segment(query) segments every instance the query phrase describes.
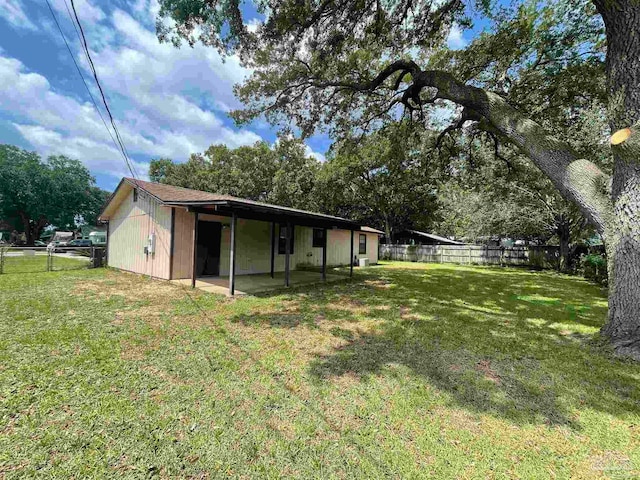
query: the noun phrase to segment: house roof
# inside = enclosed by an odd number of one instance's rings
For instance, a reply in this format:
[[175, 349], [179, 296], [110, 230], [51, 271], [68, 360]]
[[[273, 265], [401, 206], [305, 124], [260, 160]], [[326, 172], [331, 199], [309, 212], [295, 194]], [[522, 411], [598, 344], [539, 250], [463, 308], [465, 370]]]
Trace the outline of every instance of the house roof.
[[330, 226], [381, 233], [380, 231], [367, 227], [362, 227], [357, 223], [351, 220], [339, 217], [287, 207], [260, 202], [227, 195], [218, 194], [158, 183], [144, 181], [126, 177], [120, 182], [100, 216], [100, 220], [107, 220], [119, 203], [117, 194], [123, 187], [138, 188], [144, 191], [166, 206], [180, 206], [190, 208], [205, 213], [228, 215], [233, 211], [237, 213], [239, 217], [269, 221], [278, 218], [316, 223]]
[[453, 245], [464, 245], [464, 243], [458, 241], [452, 240], [448, 238], [437, 235], [419, 231], [406, 229], [405, 231], [426, 238], [437, 241], [441, 243], [445, 243]]
[[370, 233], [375, 233], [380, 235], [384, 235], [384, 232], [374, 228], [366, 226], [363, 226], [359, 229], [362, 231]]

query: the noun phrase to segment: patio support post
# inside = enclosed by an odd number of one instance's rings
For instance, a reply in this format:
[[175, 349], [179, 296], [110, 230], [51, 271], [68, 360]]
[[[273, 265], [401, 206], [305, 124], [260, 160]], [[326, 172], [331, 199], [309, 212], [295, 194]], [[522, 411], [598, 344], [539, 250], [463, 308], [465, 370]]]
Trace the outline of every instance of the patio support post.
[[270, 241], [271, 243], [270, 266], [270, 275], [272, 279], [274, 278], [275, 256], [275, 242], [276, 224], [275, 222], [271, 222], [271, 232], [270, 230], [271, 237]]
[[236, 233], [237, 215], [233, 211], [231, 219], [231, 227], [230, 250], [230, 257], [229, 280], [229, 295], [233, 296], [235, 292], [235, 272], [236, 244]]
[[194, 288], [196, 284], [197, 256], [198, 228], [198, 219], [199, 215], [197, 211], [194, 214], [194, 219], [193, 242], [193, 247], [192, 270], [191, 287]]
[[351, 228], [350, 235], [351, 240], [350, 245], [350, 277], [354, 276], [353, 275], [353, 269], [354, 249], [354, 230], [352, 229]]
[[327, 253], [327, 234], [328, 230], [326, 229], [327, 228], [323, 229], [323, 240], [322, 261], [322, 280], [326, 282], [326, 275]]
[[285, 286], [289, 288], [290, 282], [290, 251], [291, 237], [290, 239], [291, 231], [291, 223], [287, 222], [286, 226], [285, 243]]

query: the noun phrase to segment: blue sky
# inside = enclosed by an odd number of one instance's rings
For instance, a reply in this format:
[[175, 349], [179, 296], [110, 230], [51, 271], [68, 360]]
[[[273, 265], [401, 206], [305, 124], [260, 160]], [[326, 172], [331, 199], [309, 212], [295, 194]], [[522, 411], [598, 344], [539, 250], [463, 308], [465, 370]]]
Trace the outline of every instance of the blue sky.
[[[118, 1], [76, 0], [76, 5], [99, 76], [126, 147], [140, 176], [146, 176], [149, 159], [163, 157], [185, 162], [191, 153], [204, 151], [211, 144], [222, 143], [234, 148], [263, 139], [271, 143], [275, 140], [275, 129], [260, 121], [238, 129], [227, 115], [229, 110], [241, 106], [231, 91], [234, 84], [240, 82], [247, 74], [234, 56], [223, 61], [214, 49], [202, 46], [177, 48], [159, 43], [155, 35], [154, 20], [158, 8], [156, 0]], [[10, 143], [44, 155], [63, 154], [81, 160], [90, 169], [100, 187], [111, 190], [128, 171], [93, 106], [44, 0], [0, 0], [0, 143]], [[90, 80], [89, 70], [63, 0], [49, 0], [86, 80]], [[330, 144], [328, 137], [316, 136], [307, 141], [308, 153], [322, 159]], [[454, 29], [449, 38], [450, 46], [459, 48], [467, 42], [459, 29]], [[100, 99], [92, 81], [88, 82], [95, 98]]]

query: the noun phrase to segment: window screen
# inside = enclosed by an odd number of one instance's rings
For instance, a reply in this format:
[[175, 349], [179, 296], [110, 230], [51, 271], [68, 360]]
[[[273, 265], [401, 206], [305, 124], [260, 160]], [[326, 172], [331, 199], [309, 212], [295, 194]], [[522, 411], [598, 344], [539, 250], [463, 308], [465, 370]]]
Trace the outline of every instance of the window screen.
[[366, 249], [367, 239], [366, 234], [360, 234], [359, 237], [359, 254], [366, 254]]
[[324, 229], [313, 228], [313, 247], [324, 247], [324, 233], [325, 233]]
[[[287, 228], [286, 224], [280, 224], [279, 227], [278, 250], [278, 254], [286, 254], [286, 232]], [[294, 254], [294, 228], [295, 227], [291, 226], [290, 245], [290, 254]]]

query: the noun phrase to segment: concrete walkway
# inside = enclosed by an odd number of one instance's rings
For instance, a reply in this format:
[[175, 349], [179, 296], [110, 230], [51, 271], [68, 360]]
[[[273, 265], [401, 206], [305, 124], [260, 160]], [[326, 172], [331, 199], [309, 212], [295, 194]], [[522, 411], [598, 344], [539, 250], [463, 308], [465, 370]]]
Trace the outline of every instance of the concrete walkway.
[[[275, 278], [271, 278], [269, 274], [236, 275], [235, 290], [235, 295], [247, 295], [265, 292], [284, 288], [284, 272], [276, 272]], [[228, 295], [228, 284], [229, 280], [226, 275], [225, 277], [198, 277], [196, 280], [196, 288], [200, 289], [207, 292]], [[317, 272], [299, 271], [290, 271], [290, 287], [323, 283], [321, 274]], [[349, 276], [331, 274], [327, 274], [326, 283], [347, 279]], [[171, 281], [182, 285], [191, 286], [191, 279], [180, 279]]]

